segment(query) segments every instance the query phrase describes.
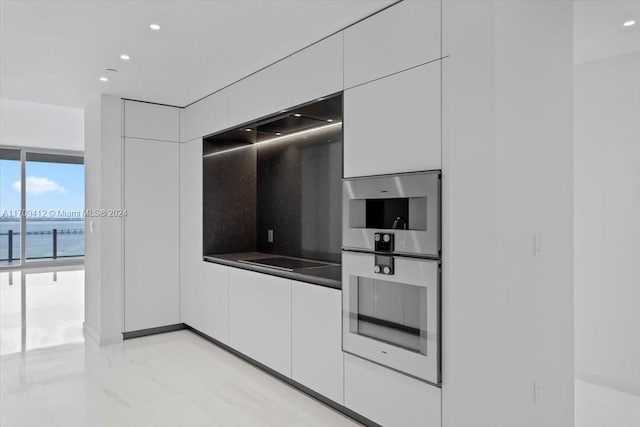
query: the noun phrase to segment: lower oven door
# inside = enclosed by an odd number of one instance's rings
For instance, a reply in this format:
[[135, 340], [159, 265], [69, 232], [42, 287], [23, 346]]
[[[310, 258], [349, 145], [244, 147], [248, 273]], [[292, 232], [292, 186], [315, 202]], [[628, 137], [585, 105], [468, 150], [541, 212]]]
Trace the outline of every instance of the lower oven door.
[[347, 352], [386, 366], [430, 383], [440, 384], [440, 261], [352, 252], [343, 252], [342, 262], [343, 278], [343, 350]]

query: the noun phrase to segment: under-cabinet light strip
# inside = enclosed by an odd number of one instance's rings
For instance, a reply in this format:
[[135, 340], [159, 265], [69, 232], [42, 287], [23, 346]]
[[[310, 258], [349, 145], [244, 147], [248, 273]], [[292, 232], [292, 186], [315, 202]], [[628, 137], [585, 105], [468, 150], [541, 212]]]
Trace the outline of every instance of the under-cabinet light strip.
[[342, 121], [319, 127], [313, 128], [274, 138], [254, 143], [255, 144], [246, 145], [208, 154], [207, 154], [202, 157], [210, 157], [223, 154], [242, 149], [259, 146], [264, 144], [271, 143], [279, 141], [312, 133], [330, 129], [342, 125]]

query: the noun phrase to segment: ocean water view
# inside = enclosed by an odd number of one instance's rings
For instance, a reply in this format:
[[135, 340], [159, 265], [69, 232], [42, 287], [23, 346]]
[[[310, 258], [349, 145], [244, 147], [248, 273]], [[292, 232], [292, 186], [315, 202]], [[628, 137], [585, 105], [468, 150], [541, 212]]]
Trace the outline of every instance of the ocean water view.
[[[27, 259], [45, 259], [54, 257], [54, 244], [53, 240], [54, 234], [53, 229], [57, 230], [56, 258], [84, 256], [84, 219], [67, 220], [63, 219], [37, 220], [27, 218], [26, 225], [26, 237], [25, 246]], [[12, 257], [14, 261], [20, 260], [20, 221], [16, 218], [5, 220], [0, 220], [0, 262], [8, 262], [9, 248], [9, 230], [13, 230]]]

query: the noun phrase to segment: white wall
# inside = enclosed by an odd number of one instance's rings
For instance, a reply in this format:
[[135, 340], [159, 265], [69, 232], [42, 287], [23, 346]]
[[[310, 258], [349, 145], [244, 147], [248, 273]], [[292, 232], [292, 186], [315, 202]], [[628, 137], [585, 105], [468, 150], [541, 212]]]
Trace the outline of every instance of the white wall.
[[[91, 337], [101, 344], [122, 341], [122, 217], [97, 217], [86, 217], [85, 250], [85, 329]], [[121, 100], [115, 97], [102, 95], [85, 108], [86, 129], [85, 164], [85, 202], [87, 210], [110, 209], [120, 209], [122, 205], [122, 148], [121, 131], [122, 125]]]
[[575, 225], [575, 337], [576, 373], [580, 377], [609, 386], [640, 394], [640, 76], [640, 52], [579, 65], [575, 69]]
[[[443, 427], [488, 426], [573, 426], [572, 160], [572, 1], [487, 1], [445, 0], [443, 19], [443, 55], [451, 55], [443, 61]], [[541, 237], [541, 253], [534, 255], [535, 234]]]
[[34, 103], [2, 98], [0, 102], [0, 145], [27, 147], [84, 151], [84, 113], [82, 109]]

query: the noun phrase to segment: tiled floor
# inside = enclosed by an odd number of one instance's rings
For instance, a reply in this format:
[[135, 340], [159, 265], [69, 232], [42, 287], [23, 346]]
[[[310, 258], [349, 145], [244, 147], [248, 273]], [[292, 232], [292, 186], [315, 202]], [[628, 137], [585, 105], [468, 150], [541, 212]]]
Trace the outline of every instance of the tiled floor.
[[576, 427], [640, 427], [640, 395], [635, 395], [604, 387], [580, 380], [576, 380], [575, 394], [576, 398], [575, 417], [576, 423]]
[[41, 348], [46, 348], [57, 345], [83, 342], [82, 325], [84, 317], [84, 270], [75, 268], [75, 270], [66, 270], [42, 272], [32, 272], [25, 274], [19, 271], [7, 272], [0, 272], [0, 355]]
[[[10, 282], [8, 272], [0, 272], [0, 427], [42, 426], [81, 427], [89, 426], [130, 427], [223, 426], [356, 426], [356, 423], [190, 332], [182, 331], [130, 340], [123, 343], [99, 348], [83, 339], [81, 329], [83, 314], [83, 271], [57, 272], [56, 277], [50, 272], [21, 275], [14, 271]], [[601, 387], [582, 381], [576, 381], [576, 427], [640, 427], [640, 397]]]

